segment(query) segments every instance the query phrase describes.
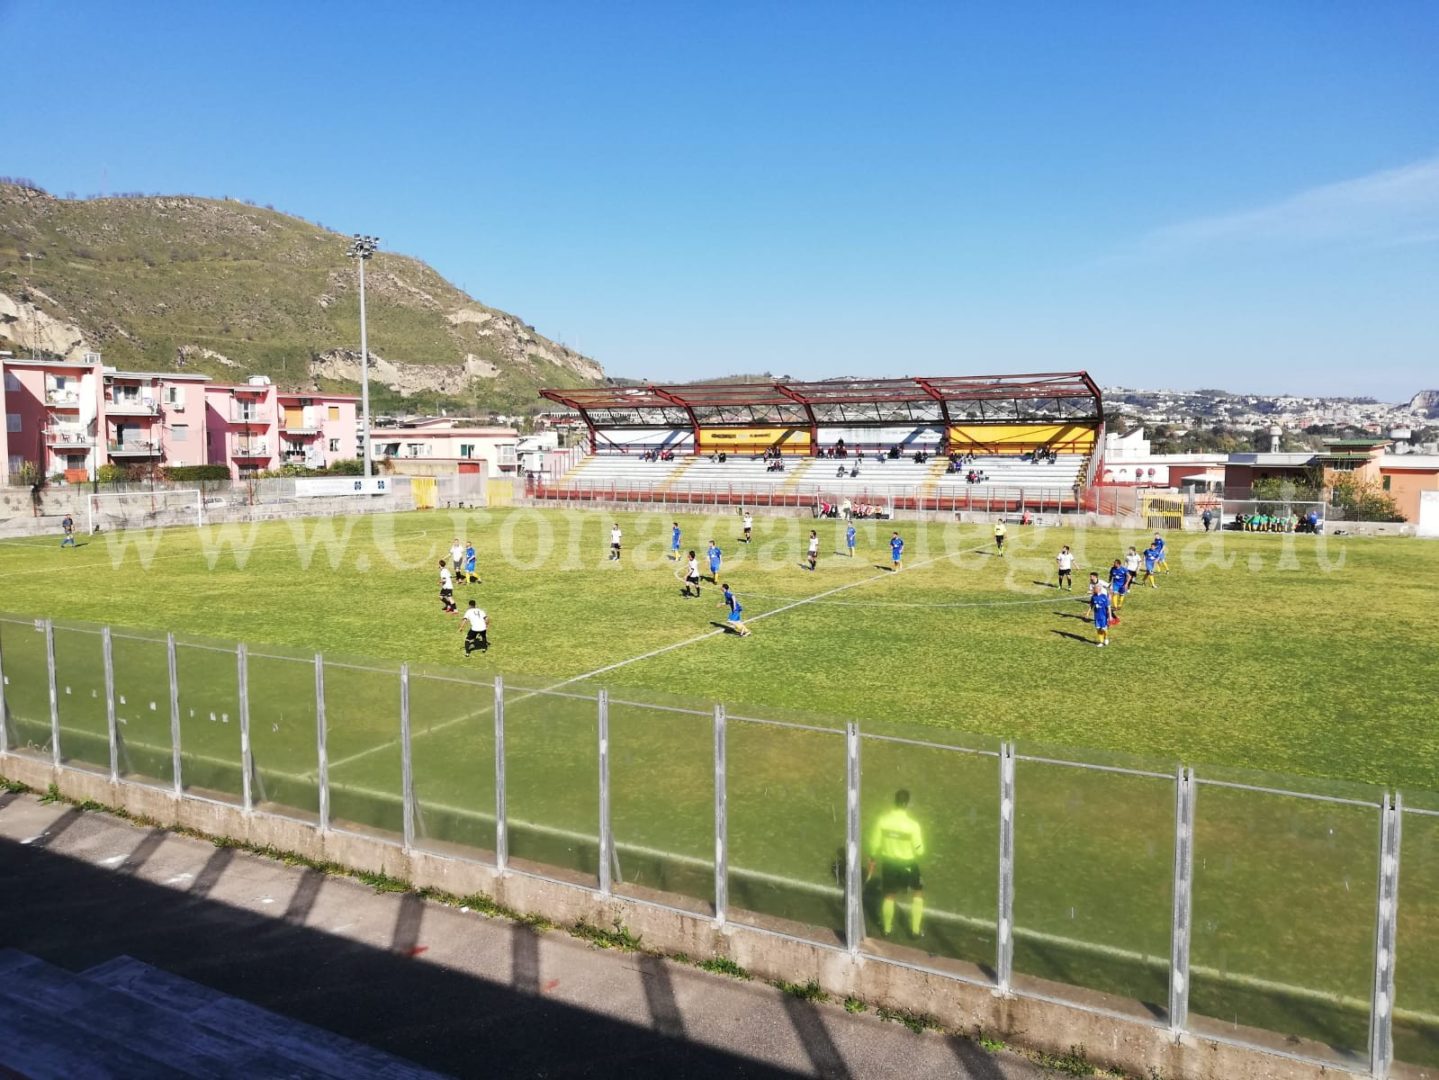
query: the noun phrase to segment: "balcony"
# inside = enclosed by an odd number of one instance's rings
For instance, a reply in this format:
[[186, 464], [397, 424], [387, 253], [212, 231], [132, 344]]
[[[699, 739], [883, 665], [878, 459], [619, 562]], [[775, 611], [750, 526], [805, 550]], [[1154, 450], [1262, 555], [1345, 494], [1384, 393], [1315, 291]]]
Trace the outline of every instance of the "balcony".
[[309, 425], [303, 423], [297, 426], [286, 426], [282, 421], [281, 433], [288, 436], [299, 437], [309, 437], [321, 434], [321, 427]]
[[268, 425], [272, 418], [262, 414], [260, 410], [232, 407], [229, 412], [228, 421], [233, 424], [250, 425]]
[[118, 397], [120, 398], [106, 398], [105, 407], [106, 413], [112, 415], [155, 417], [159, 415], [159, 404], [152, 400], [137, 398]]
[[236, 459], [268, 459], [270, 455], [266, 442], [262, 440], [237, 440], [231, 443], [231, 456]]
[[57, 426], [52, 425], [44, 428], [44, 440], [47, 445], [62, 447], [72, 446], [78, 448], [88, 448], [93, 446], [95, 440], [93, 435], [81, 428]]
[[123, 442], [112, 442], [107, 444], [107, 451], [111, 457], [130, 457], [137, 458], [161, 456], [162, 451], [158, 442], [147, 440], [135, 440], [131, 439]]
[[78, 410], [80, 403], [80, 394], [78, 390], [65, 388], [67, 389], [47, 389], [45, 393], [45, 404], [53, 408], [69, 410], [73, 409]]

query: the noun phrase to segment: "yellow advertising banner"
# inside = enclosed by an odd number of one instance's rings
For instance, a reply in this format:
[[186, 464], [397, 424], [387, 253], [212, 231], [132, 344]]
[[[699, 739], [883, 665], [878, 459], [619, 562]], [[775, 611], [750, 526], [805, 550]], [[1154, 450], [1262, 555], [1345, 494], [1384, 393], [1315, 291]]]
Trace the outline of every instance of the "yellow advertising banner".
[[758, 427], [700, 429], [699, 452], [706, 453], [720, 451], [757, 452], [777, 446], [786, 454], [808, 454], [811, 450], [811, 439], [809, 429], [790, 427], [768, 426]]
[[1018, 453], [1041, 447], [1051, 449], [1058, 453], [1084, 453], [1089, 451], [1095, 443], [1096, 430], [1092, 425], [1060, 424], [1018, 424], [958, 425], [949, 427], [949, 446], [952, 451], [962, 453], [971, 450], [979, 452]]

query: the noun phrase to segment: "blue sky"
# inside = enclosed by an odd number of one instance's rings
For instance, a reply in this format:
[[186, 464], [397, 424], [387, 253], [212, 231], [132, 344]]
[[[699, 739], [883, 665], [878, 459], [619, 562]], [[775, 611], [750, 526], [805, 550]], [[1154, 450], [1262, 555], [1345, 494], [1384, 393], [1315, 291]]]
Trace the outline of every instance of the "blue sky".
[[1104, 384], [1366, 394], [1394, 400], [1439, 383], [1439, 13], [1434, 3], [968, 4], [126, 4], [0, 0], [0, 32], [36, 69], [14, 68], [0, 173], [29, 176], [53, 192], [180, 192], [254, 199], [421, 257], [482, 301], [508, 309], [623, 375], [681, 380], [763, 369], [799, 377], [1088, 369]]

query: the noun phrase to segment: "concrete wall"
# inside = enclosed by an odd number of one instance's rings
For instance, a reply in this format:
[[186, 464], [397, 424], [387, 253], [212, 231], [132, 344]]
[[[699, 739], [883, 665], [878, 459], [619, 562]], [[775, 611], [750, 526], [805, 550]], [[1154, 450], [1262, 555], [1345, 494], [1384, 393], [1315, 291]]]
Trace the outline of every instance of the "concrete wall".
[[[1234, 1037], [1260, 1041], [1255, 1047], [1189, 1034], [1177, 1036], [1160, 1022], [1099, 1012], [1046, 998], [1006, 993], [872, 957], [852, 956], [842, 948], [789, 938], [731, 922], [719, 924], [711, 917], [602, 894], [591, 888], [512, 871], [502, 874], [489, 864], [421, 850], [406, 850], [396, 838], [318, 829], [313, 823], [245, 811], [236, 805], [176, 796], [167, 790], [111, 780], [100, 774], [57, 768], [36, 757], [0, 754], [0, 774], [43, 791], [53, 783], [67, 797], [119, 808], [155, 821], [335, 863], [354, 870], [376, 872], [459, 896], [481, 893], [518, 912], [538, 914], [565, 926], [583, 920], [594, 926], [623, 925], [648, 948], [698, 958], [727, 957], [761, 978], [801, 983], [813, 980], [835, 997], [855, 996], [870, 1003], [932, 1017], [948, 1028], [1005, 1038], [1029, 1048], [1062, 1055], [1080, 1047], [1090, 1060], [1139, 1076], [1181, 1080], [1288, 1080], [1343, 1075], [1342, 1071], [1282, 1055], [1322, 1054], [1324, 1049], [1261, 1032], [1237, 1030]], [[1424, 1080], [1425, 1072], [1399, 1068], [1392, 1075]]]

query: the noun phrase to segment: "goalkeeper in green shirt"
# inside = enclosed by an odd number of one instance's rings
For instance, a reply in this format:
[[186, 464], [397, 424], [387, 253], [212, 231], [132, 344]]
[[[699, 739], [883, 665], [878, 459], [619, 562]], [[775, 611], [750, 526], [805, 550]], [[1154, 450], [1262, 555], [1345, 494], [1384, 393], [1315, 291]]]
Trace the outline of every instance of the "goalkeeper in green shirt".
[[872, 877], [878, 863], [881, 874], [882, 901], [881, 910], [882, 931], [887, 937], [893, 930], [897, 894], [906, 888], [910, 893], [910, 933], [914, 938], [922, 937], [923, 884], [918, 861], [925, 853], [920, 826], [909, 812], [910, 792], [902, 789], [895, 794], [894, 806], [879, 817], [872, 828], [868, 844], [869, 860], [867, 875]]

